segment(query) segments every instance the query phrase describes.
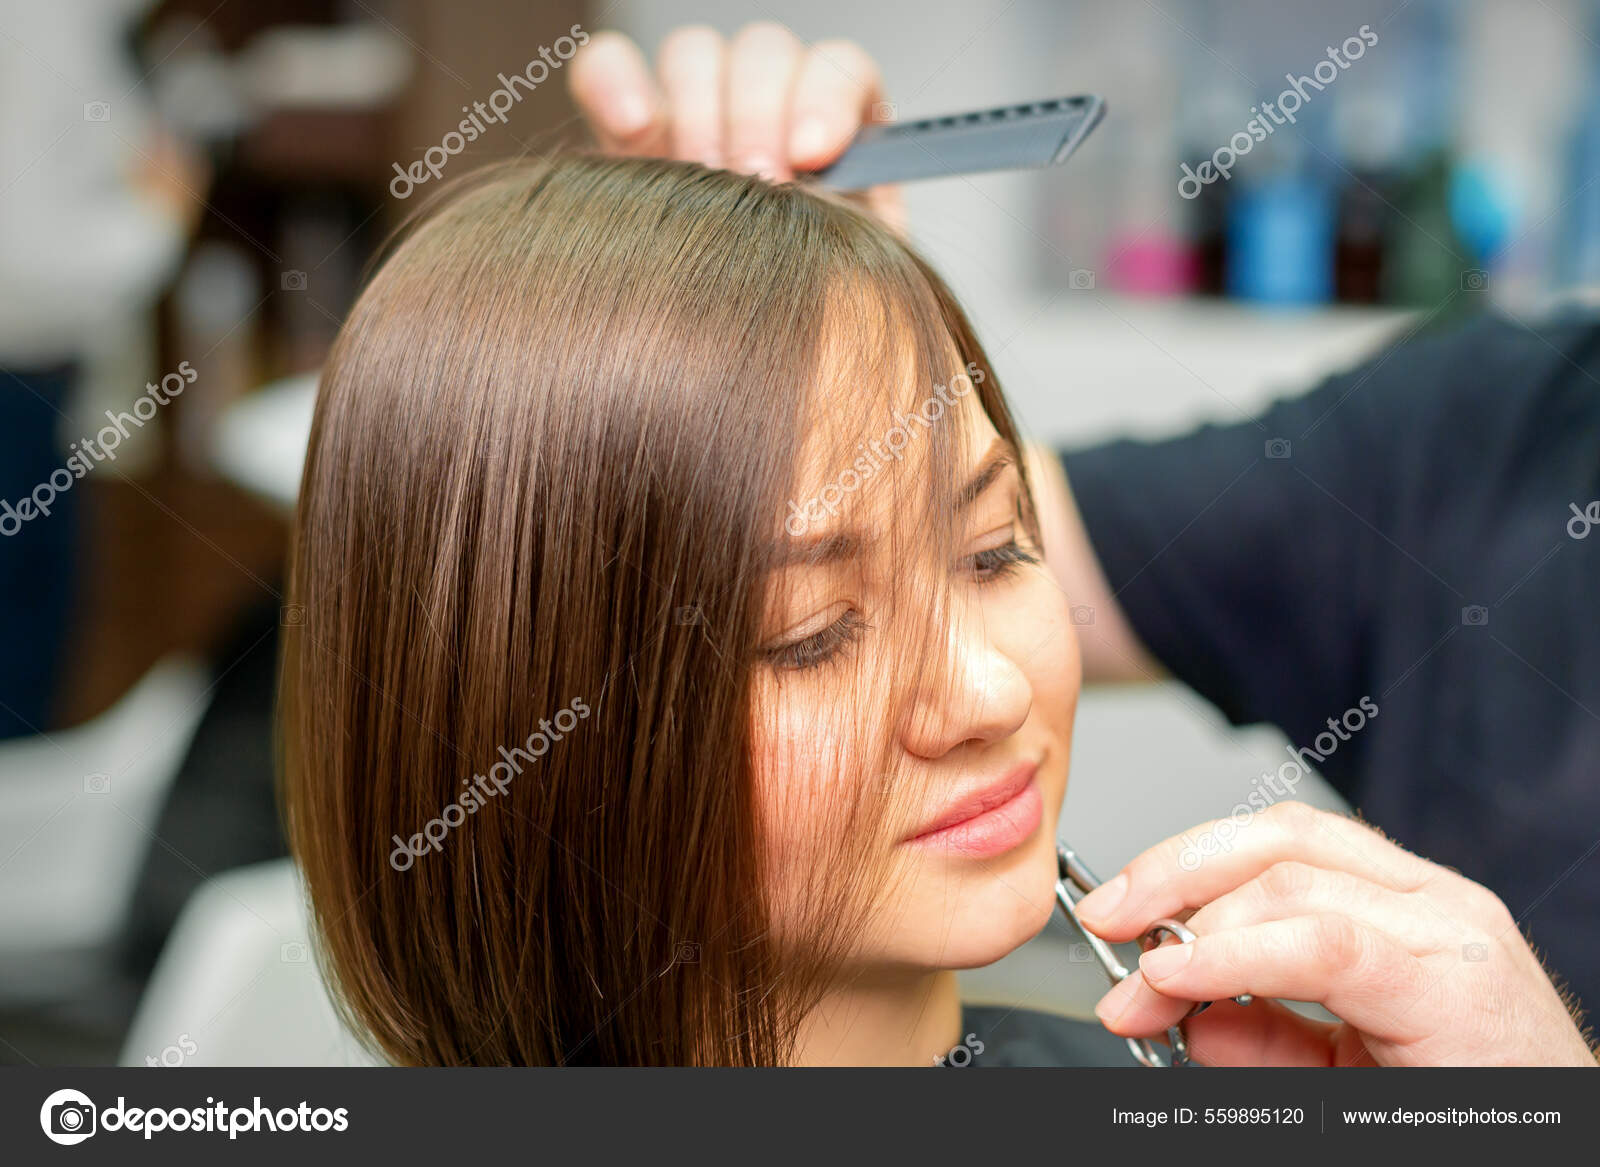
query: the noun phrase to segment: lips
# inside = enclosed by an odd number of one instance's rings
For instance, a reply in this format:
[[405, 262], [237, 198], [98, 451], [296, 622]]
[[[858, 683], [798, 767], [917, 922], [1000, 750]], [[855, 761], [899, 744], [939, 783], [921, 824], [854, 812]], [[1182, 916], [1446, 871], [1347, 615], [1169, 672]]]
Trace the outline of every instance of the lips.
[[1016, 765], [1000, 778], [957, 797], [935, 817], [904, 841], [909, 844], [952, 851], [976, 857], [999, 854], [1018, 845], [1033, 833], [1042, 818], [1043, 800], [1034, 779], [1038, 768], [1035, 762]]

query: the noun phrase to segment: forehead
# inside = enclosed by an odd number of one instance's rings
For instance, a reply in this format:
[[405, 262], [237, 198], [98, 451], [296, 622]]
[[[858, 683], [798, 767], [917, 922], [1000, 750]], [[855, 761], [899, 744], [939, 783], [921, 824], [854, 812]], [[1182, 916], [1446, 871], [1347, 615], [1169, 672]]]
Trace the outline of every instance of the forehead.
[[[869, 290], [842, 288], [830, 295], [798, 469], [799, 479], [823, 485], [865, 456], [869, 472], [886, 460], [901, 468], [924, 467], [934, 450], [949, 448], [978, 426], [994, 433], [968, 381], [955, 380], [966, 368], [958, 346], [943, 329], [933, 338], [911, 318], [913, 311]], [[989, 443], [980, 441], [979, 454]]]
[[[785, 533], [792, 539], [813, 539], [845, 529], [876, 535], [949, 516], [962, 486], [1000, 436], [968, 381], [952, 387], [950, 379], [935, 385], [905, 379], [892, 386], [865, 386], [846, 377], [823, 379], [819, 385], [813, 422], [805, 438], [786, 517]], [[901, 371], [909, 377], [913, 362]]]

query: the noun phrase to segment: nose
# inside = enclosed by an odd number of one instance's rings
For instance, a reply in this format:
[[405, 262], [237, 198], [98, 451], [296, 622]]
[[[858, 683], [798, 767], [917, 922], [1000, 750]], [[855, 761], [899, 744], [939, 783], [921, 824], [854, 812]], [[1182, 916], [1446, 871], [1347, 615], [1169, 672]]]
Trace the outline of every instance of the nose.
[[963, 744], [997, 741], [1012, 735], [1024, 724], [1032, 708], [1033, 692], [1023, 669], [989, 636], [980, 610], [951, 618], [946, 630], [943, 667], [930, 667], [914, 691], [900, 727], [901, 743], [909, 752], [927, 759], [937, 759]]

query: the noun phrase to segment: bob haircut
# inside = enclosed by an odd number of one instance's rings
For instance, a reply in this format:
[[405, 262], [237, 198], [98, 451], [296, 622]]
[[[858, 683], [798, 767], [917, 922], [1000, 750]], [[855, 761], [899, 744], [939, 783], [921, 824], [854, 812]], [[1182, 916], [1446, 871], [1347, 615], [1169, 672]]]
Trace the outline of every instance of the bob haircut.
[[[897, 237], [844, 199], [680, 162], [572, 156], [492, 167], [438, 193], [371, 278], [343, 327], [322, 374], [293, 540], [290, 591], [306, 618], [284, 632], [280, 718], [282, 797], [293, 852], [307, 880], [320, 961], [347, 1021], [393, 1064], [782, 1064], [792, 1059], [798, 1022], [839, 969], [869, 906], [890, 895], [870, 843], [893, 807], [894, 775], [881, 729], [897, 692], [940, 667], [940, 596], [900, 593], [906, 648], [883, 673], [890, 688], [834, 695], [863, 727], [860, 752], [815, 760], [838, 807], [839, 836], [815, 840], [797, 903], [774, 904], [770, 823], [763, 823], [754, 757], [762, 614], [784, 535], [897, 482], [887, 554], [947, 563], [955, 540], [948, 495], [962, 467], [960, 410], [932, 409], [933, 387], [962, 382], [1014, 450], [1017, 432], [966, 319], [939, 277]], [[821, 439], [832, 493], [797, 504], [801, 462]], [[916, 436], [916, 468], [871, 440], [899, 425]], [[821, 383], [829, 369], [849, 371], [847, 385]]]

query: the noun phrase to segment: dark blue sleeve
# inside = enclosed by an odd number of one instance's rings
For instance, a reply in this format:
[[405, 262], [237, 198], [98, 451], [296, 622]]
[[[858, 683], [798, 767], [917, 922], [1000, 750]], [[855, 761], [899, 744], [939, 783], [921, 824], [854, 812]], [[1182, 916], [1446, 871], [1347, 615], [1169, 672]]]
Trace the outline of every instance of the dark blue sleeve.
[[[1153, 442], [1122, 441], [1063, 454], [1063, 463], [1095, 550], [1123, 609], [1155, 657], [1237, 723], [1272, 722], [1297, 742], [1309, 742], [1333, 715], [1402, 680], [1404, 671], [1477, 604], [1488, 609], [1561, 540], [1568, 500], [1591, 500], [1600, 488], [1600, 350], [1596, 316], [1583, 313], [1535, 326], [1491, 316], [1402, 342], [1301, 396], [1277, 402], [1255, 418]], [[1329, 777], [1357, 764], [1360, 748], [1343, 752]]]

